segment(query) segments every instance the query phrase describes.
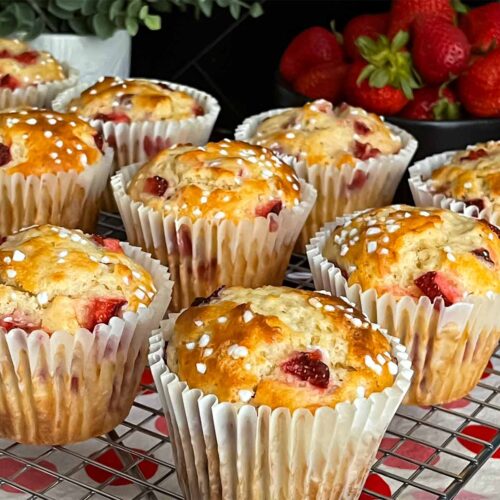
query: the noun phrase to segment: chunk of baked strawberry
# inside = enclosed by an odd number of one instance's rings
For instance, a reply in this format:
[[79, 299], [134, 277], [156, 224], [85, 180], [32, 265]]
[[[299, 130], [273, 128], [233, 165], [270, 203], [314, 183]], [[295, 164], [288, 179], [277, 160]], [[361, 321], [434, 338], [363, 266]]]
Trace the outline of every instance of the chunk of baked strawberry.
[[443, 299], [445, 306], [449, 306], [460, 300], [461, 295], [455, 284], [443, 273], [434, 271], [426, 273], [415, 279], [414, 283], [422, 292], [426, 296], [432, 301], [439, 297]]
[[7, 237], [5, 236], [0, 235], [0, 245], [2, 245], [7, 239]]
[[321, 352], [317, 350], [310, 352], [299, 352], [295, 354], [288, 360], [281, 365], [281, 367], [284, 372], [295, 376], [301, 380], [306, 381], [312, 385], [322, 388], [327, 388], [328, 386], [330, 375], [329, 369], [327, 365], [321, 361]]
[[17, 311], [16, 310], [13, 314], [0, 317], [0, 328], [4, 328], [7, 332], [16, 328], [22, 329], [29, 333], [38, 329], [41, 329], [41, 322], [31, 320], [23, 314]]
[[127, 302], [126, 300], [117, 298], [103, 298], [95, 298], [89, 301], [86, 306], [82, 327], [86, 328], [92, 332], [97, 324], [108, 324], [111, 318], [118, 315], [121, 309]]
[[7, 145], [0, 143], [0, 166], [2, 166], [8, 164], [12, 159], [11, 152], [10, 154], [10, 149]]
[[152, 177], [148, 177], [145, 181], [144, 187], [144, 191], [149, 194], [156, 196], [161, 196], [165, 193], [168, 188], [169, 184], [167, 180], [160, 176], [154, 176]]
[[363, 143], [355, 140], [354, 149], [354, 156], [361, 160], [367, 160], [367, 159], [376, 157], [382, 152], [377, 148], [373, 147], [368, 143]]
[[472, 252], [473, 254], [484, 261], [488, 264], [494, 265], [495, 264], [493, 260], [491, 258], [490, 254], [488, 250], [484, 248], [473, 249]]
[[23, 64], [28, 65], [34, 64], [37, 60], [39, 53], [36, 51], [27, 51], [13, 57], [15, 59]]
[[13, 76], [9, 74], [7, 74], [0, 77], [0, 87], [3, 88], [8, 88], [12, 90], [14, 90], [20, 87], [21, 86], [19, 80], [17, 79]]
[[106, 238], [100, 235], [92, 235], [92, 240], [100, 246], [112, 251], [116, 252], [123, 253], [123, 250], [120, 244], [119, 240], [112, 238]]
[[358, 169], [359, 170], [356, 170], [353, 176], [352, 180], [347, 186], [348, 189], [352, 190], [359, 189], [364, 186], [365, 183], [368, 178], [369, 174], [363, 171]]
[[281, 211], [283, 207], [282, 200], [271, 200], [267, 202], [256, 207], [255, 211], [255, 215], [259, 217], [267, 217], [271, 213], [278, 215]]
[[354, 123], [354, 130], [356, 134], [362, 135], [366, 135], [370, 133], [371, 129], [364, 123], [358, 120], [357, 119]]
[[488, 154], [486, 150], [482, 148], [479, 149], [470, 151], [466, 156], [462, 157], [460, 161], [464, 161], [475, 160], [483, 157], [488, 156]]
[[193, 114], [196, 116], [202, 116], [205, 114], [202, 106], [198, 104], [195, 104], [193, 107]]
[[97, 120], [101, 120], [105, 122], [111, 121], [117, 123], [129, 123], [132, 121], [127, 114], [123, 112], [115, 111], [110, 113], [99, 113], [94, 115], [93, 119]]

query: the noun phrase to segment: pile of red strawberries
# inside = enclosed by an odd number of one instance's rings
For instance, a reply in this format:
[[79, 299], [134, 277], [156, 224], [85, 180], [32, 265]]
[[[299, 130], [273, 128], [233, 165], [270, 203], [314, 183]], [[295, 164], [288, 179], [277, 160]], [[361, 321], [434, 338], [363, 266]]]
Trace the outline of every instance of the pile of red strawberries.
[[283, 78], [299, 93], [313, 99], [324, 98], [336, 103], [344, 100], [351, 104], [382, 115], [396, 115], [419, 120], [441, 120], [468, 117], [500, 117], [500, 3], [491, 3], [470, 9], [456, 0], [392, 0], [390, 13], [360, 15], [352, 19], [346, 26], [341, 35], [320, 27], [309, 28], [293, 39], [281, 58], [280, 71]]

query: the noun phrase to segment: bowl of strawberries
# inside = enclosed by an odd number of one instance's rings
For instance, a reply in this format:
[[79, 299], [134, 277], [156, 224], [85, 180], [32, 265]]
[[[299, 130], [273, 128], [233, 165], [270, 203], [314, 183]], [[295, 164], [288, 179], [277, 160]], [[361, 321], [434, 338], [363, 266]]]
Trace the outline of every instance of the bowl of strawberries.
[[500, 3], [494, 2], [471, 8], [456, 0], [393, 0], [389, 12], [359, 15], [348, 22], [340, 34], [319, 26], [309, 28], [295, 37], [283, 53], [276, 81], [276, 98], [280, 106], [297, 106], [311, 99], [324, 98], [334, 103], [345, 102], [384, 116], [389, 121], [407, 130], [419, 140], [419, 147], [415, 158], [419, 159], [442, 151], [465, 148], [468, 144], [500, 138]]

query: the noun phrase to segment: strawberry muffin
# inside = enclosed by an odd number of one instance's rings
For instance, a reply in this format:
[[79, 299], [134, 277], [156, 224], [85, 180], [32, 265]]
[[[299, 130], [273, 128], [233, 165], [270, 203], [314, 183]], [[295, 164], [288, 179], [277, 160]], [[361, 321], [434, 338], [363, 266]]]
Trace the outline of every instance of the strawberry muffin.
[[449, 207], [456, 211], [486, 219], [496, 225], [500, 225], [500, 141], [491, 141], [486, 143], [477, 144], [462, 151], [446, 153], [436, 155], [415, 164], [410, 170], [410, 184], [415, 201], [419, 205], [424, 204], [438, 206]]
[[110, 172], [113, 152], [106, 148], [101, 133], [73, 114], [66, 114], [36, 109], [23, 109], [0, 112], [0, 209], [0, 236], [5, 236], [30, 225], [48, 223], [59, 224], [71, 228], [94, 229], [99, 211], [100, 199]]
[[408, 348], [416, 373], [406, 402], [415, 404], [439, 404], [462, 398], [476, 385], [500, 337], [500, 323], [497, 312], [500, 302], [500, 231], [485, 221], [480, 221], [446, 210], [434, 208], [424, 209], [400, 205], [360, 212], [330, 224], [308, 245], [308, 255], [316, 286], [347, 297], [359, 304], [365, 313], [401, 339]]
[[317, 100], [298, 108], [271, 111], [247, 119], [236, 131], [236, 138], [269, 148], [291, 165], [298, 175], [314, 185], [318, 191], [318, 201], [301, 235], [299, 245], [303, 248], [310, 238], [325, 222], [333, 220], [336, 216], [363, 208], [386, 205], [391, 202], [398, 184], [416, 148], [416, 142], [409, 134], [383, 122], [382, 118], [358, 108], [343, 104], [335, 108], [327, 101]]
[[[207, 142], [220, 109], [216, 100], [206, 93], [184, 86], [173, 83], [141, 79], [122, 79], [115, 77], [104, 77], [91, 86], [83, 84], [61, 94], [54, 102], [54, 110], [75, 112], [81, 115], [102, 132], [105, 138], [115, 151], [115, 168], [147, 160], [163, 149], [175, 144], [187, 144], [202, 145]], [[109, 189], [105, 196], [105, 209], [110, 210], [115, 209], [112, 193]]]
[[[179, 476], [188, 498], [209, 498], [208, 491], [218, 498], [250, 498], [257, 490], [261, 498], [294, 497], [308, 498], [311, 491], [320, 491], [313, 497], [356, 498], [361, 490], [381, 439], [409, 384], [411, 372], [405, 349], [344, 300], [315, 292], [267, 286], [255, 289], [235, 287], [220, 290], [167, 321], [162, 334], [152, 338], [150, 359], [154, 376], [176, 444]], [[175, 390], [181, 386], [185, 387], [186, 420], [180, 422], [172, 408], [183, 408], [182, 398]], [[241, 468], [226, 466], [224, 458], [230, 449], [235, 450], [234, 462], [248, 464]], [[197, 403], [204, 395], [210, 402], [205, 408]], [[196, 392], [197, 410], [188, 401]], [[326, 442], [322, 428], [329, 428]], [[256, 449], [263, 458], [255, 461]], [[301, 447], [308, 442], [307, 452]], [[257, 429], [267, 429], [263, 434]]]
[[70, 70], [59, 62], [49, 53], [35, 50], [25, 43], [18, 40], [0, 39], [0, 108], [4, 108], [22, 105], [28, 105], [44, 107], [49, 106], [56, 94], [75, 84], [78, 76], [75, 70]]
[[129, 241], [141, 246], [170, 267], [175, 283], [173, 305], [174, 311], [189, 306], [195, 297], [208, 295], [222, 285], [259, 286], [265, 284], [281, 284], [293, 247], [317, 195], [314, 189], [297, 178], [292, 169], [266, 149], [241, 142], [225, 140], [218, 143], [208, 143], [205, 147], [180, 146], [164, 150], [142, 166], [131, 166], [121, 170], [112, 180], [116, 201], [126, 229]]
[[0, 384], [4, 402], [0, 411], [0, 433], [3, 437], [30, 444], [60, 444], [84, 440], [111, 430], [127, 415], [135, 395], [146, 360], [148, 333], [158, 325], [166, 309], [170, 294], [170, 287], [167, 271], [145, 254], [116, 240], [44, 224], [9, 236], [0, 246], [0, 352], [2, 379]]

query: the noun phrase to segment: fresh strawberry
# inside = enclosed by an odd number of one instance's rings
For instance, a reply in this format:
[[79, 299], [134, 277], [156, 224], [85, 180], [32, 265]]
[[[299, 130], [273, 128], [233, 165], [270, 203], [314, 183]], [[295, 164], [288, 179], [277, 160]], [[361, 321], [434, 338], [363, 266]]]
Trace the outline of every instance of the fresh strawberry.
[[471, 10], [465, 15], [461, 17], [459, 25], [468, 38], [474, 52], [484, 53], [500, 45], [500, 3], [496, 2], [492, 2], [483, 6], [478, 7]]
[[83, 321], [82, 326], [92, 332], [95, 326], [99, 324], [107, 324], [113, 316], [117, 316], [120, 310], [127, 302], [127, 300], [115, 298], [95, 298], [88, 303], [85, 308], [85, 317]]
[[444, 300], [444, 304], [447, 306], [451, 305], [460, 299], [461, 295], [454, 284], [441, 272], [431, 271], [422, 275], [415, 280], [415, 284], [422, 292], [426, 296], [432, 301], [440, 296]]
[[414, 99], [407, 104], [399, 116], [406, 118], [416, 120], [454, 120], [460, 118], [460, 107], [455, 94], [452, 90], [446, 87], [426, 87], [421, 89], [417, 89], [414, 93]]
[[344, 47], [345, 52], [352, 60], [359, 59], [361, 56], [355, 41], [361, 36], [366, 36], [373, 39], [377, 39], [379, 35], [386, 34], [389, 21], [389, 13], [382, 13], [380, 14], [366, 14], [355, 17], [349, 21], [343, 31]]
[[321, 351], [314, 351], [312, 352], [301, 352], [297, 353], [290, 359], [281, 365], [283, 371], [297, 377], [301, 380], [306, 381], [315, 386], [321, 388], [327, 388], [328, 386], [330, 374], [328, 366], [321, 361]]
[[92, 235], [92, 239], [96, 244], [105, 248], [112, 251], [123, 253], [123, 250], [120, 244], [120, 241], [116, 239], [112, 238], [104, 238], [103, 236], [99, 235]]
[[148, 178], [145, 180], [144, 191], [149, 194], [156, 196], [161, 196], [165, 193], [168, 188], [169, 184], [167, 180], [160, 176], [154, 176]]
[[127, 114], [123, 112], [115, 111], [107, 114], [103, 113], [98, 113], [92, 118], [96, 120], [101, 120], [105, 122], [111, 121], [117, 123], [130, 123], [131, 121]]
[[10, 152], [10, 148], [6, 145], [2, 143], [0, 143], [0, 166], [2, 166], [8, 164], [12, 159], [11, 153]]
[[494, 50], [485, 56], [477, 59], [469, 68], [466, 72], [461, 75], [458, 80], [459, 97], [463, 105], [468, 112], [475, 116], [482, 117], [500, 117], [500, 48]]
[[467, 67], [470, 56], [470, 45], [465, 35], [461, 30], [438, 15], [428, 14], [416, 18], [413, 27], [413, 40], [412, 55], [414, 64], [424, 81], [432, 85], [438, 85], [448, 80], [453, 76], [458, 76]]
[[342, 48], [336, 36], [330, 31], [322, 27], [317, 26], [305, 30], [295, 37], [289, 45], [282, 56], [280, 63], [280, 73], [286, 81], [292, 82], [307, 69], [325, 62], [340, 63], [343, 61], [343, 53]]
[[7, 74], [0, 77], [0, 88], [10, 88], [8, 89], [14, 90], [20, 87], [21, 86], [19, 80], [17, 79], [13, 76], [9, 74]]
[[271, 200], [256, 207], [255, 212], [255, 216], [266, 217], [271, 213], [278, 215], [281, 211], [283, 207], [282, 200]]
[[493, 260], [491, 258], [490, 254], [488, 250], [484, 248], [479, 248], [474, 250], [470, 253], [472, 253], [479, 258], [483, 260], [488, 264], [494, 265], [495, 264]]
[[391, 115], [399, 112], [413, 95], [411, 90], [419, 86], [418, 77], [413, 68], [410, 54], [404, 49], [410, 37], [407, 32], [400, 32], [391, 42], [386, 36], [382, 35], [375, 41], [368, 37], [364, 36], [359, 37], [356, 42], [364, 61], [357, 61], [351, 65], [346, 80], [346, 95], [349, 103], [358, 106], [375, 113]]
[[333, 103], [339, 102], [342, 96], [344, 81], [348, 69], [348, 65], [327, 62], [308, 69], [297, 78], [294, 83], [294, 89], [301, 94], [313, 99], [323, 98]]
[[393, 0], [391, 6], [389, 27], [388, 30], [388, 36], [393, 37], [400, 31], [407, 31], [417, 16], [424, 14], [433, 14], [438, 15], [450, 24], [453, 24], [455, 19], [455, 12], [452, 6], [451, 0]]

